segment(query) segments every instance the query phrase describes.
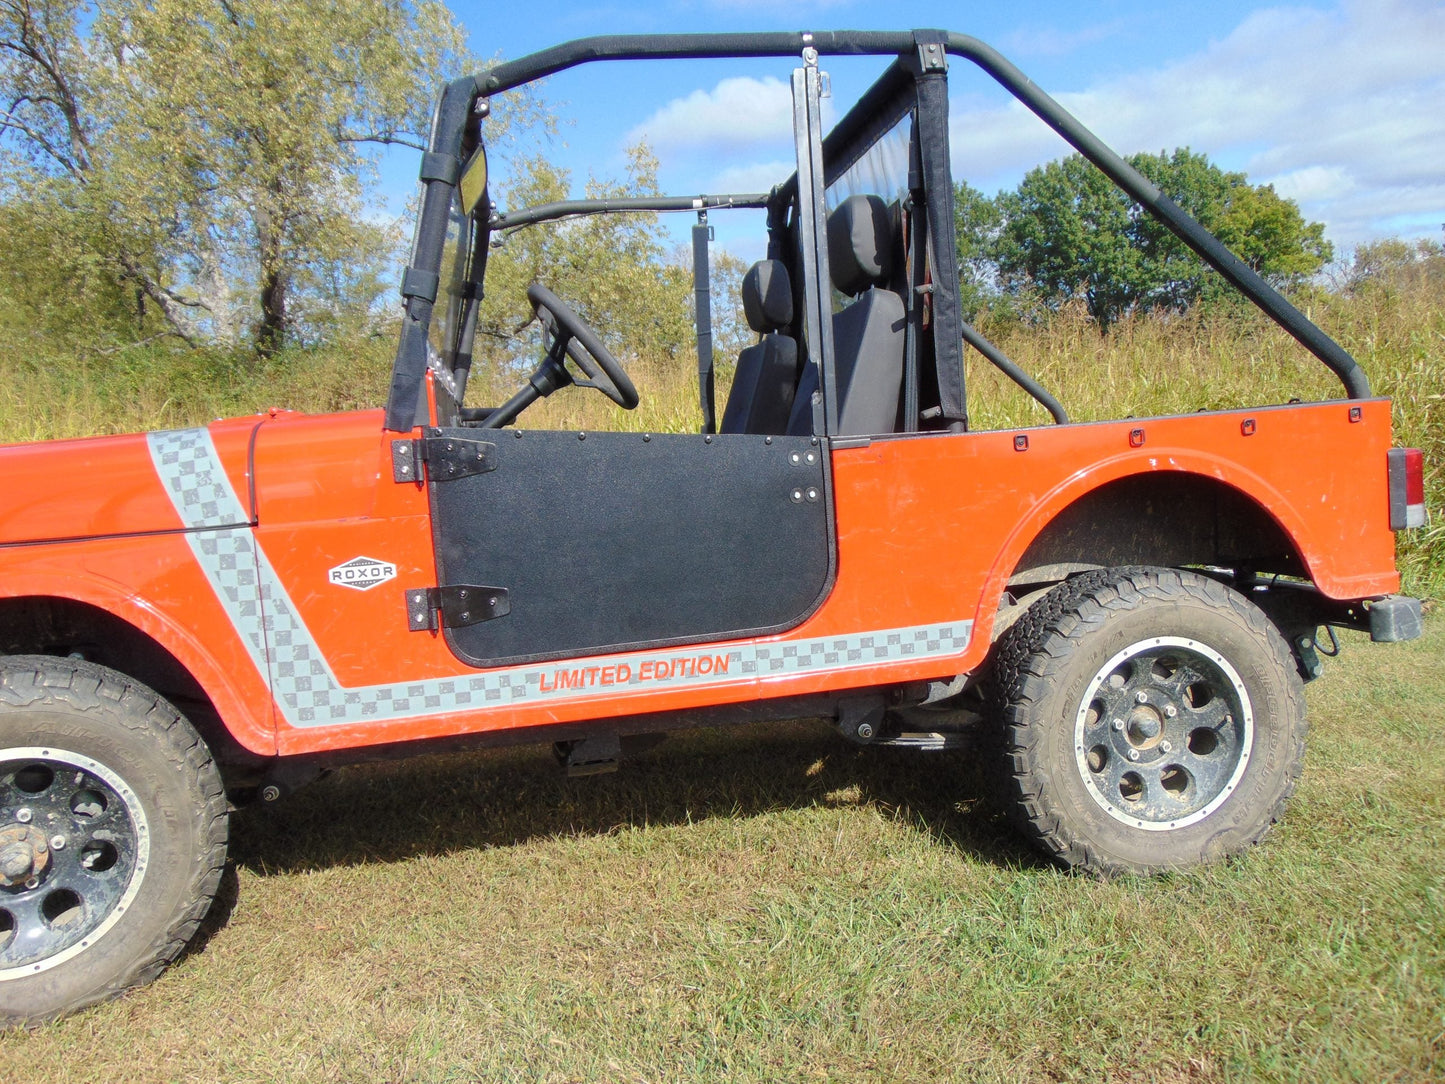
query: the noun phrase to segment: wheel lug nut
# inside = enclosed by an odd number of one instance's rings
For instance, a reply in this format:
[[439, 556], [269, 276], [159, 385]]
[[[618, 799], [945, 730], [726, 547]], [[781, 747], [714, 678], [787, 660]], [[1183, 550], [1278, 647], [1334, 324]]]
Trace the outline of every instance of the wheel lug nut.
[[1113, 729], [1116, 731], [1123, 731], [1125, 728], [1125, 722], [1121, 719], [1114, 719], [1112, 725]]
[[64, 836], [57, 834], [50, 839], [50, 846], [52, 850], [57, 851], [63, 850], [66, 845], [66, 840]]
[[1140, 752], [1136, 749], [1130, 749], [1128, 752], [1128, 758], [1132, 761], [1137, 761], [1140, 757]]
[[1161, 742], [1160, 748], [1165, 754], [1172, 752], [1172, 743], [1166, 739], [1165, 741]]
[[1164, 715], [1168, 718], [1174, 718], [1177, 714], [1177, 708], [1172, 705], [1166, 705], [1164, 709]]
[[1146, 703], [1148, 698], [1146, 693], [1142, 690], [1135, 693], [1135, 701], [1140, 704]]
[[28, 808], [22, 808], [17, 810], [15, 816], [17, 821], [21, 823], [30, 823], [33, 816], [32, 811]]

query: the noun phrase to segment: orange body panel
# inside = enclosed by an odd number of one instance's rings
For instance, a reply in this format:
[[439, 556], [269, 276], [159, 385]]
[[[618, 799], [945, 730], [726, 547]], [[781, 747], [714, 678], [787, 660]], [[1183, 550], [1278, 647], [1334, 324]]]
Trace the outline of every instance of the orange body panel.
[[[1143, 473], [1157, 475], [1166, 501], [1170, 474], [1197, 473], [1233, 486], [1259, 503], [1295, 541], [1317, 586], [1330, 597], [1355, 600], [1397, 590], [1386, 496], [1389, 403], [1377, 399], [1028, 430], [1028, 449], [1016, 450], [1013, 431], [883, 438], [832, 452], [838, 575], [827, 601], [800, 626], [777, 636], [476, 672], [458, 660], [437, 633], [408, 631], [403, 591], [436, 584], [427, 493], [391, 478], [391, 442], [377, 411], [328, 416], [280, 415], [215, 423], [207, 432], [232, 494], [206, 505], [209, 533], [177, 512], [183, 483], [144, 436], [0, 449], [0, 467], [24, 465], [11, 487], [0, 566], [4, 595], [56, 595], [83, 600], [124, 617], [166, 647], [195, 675], [239, 740], [254, 752], [291, 754], [946, 677], [977, 667], [987, 654], [992, 619], [1007, 578], [1032, 539], [1066, 506], [1108, 481]], [[775, 660], [801, 643], [824, 649], [841, 637], [941, 626], [957, 635], [924, 657], [844, 658], [812, 670], [790, 671]], [[388, 567], [386, 583], [360, 591], [331, 582], [330, 571], [360, 556]], [[227, 589], [229, 569], [260, 569], [259, 608], [245, 609], [250, 580]], [[205, 434], [195, 430], [189, 447], [206, 455]], [[224, 542], [219, 555], [201, 545], [202, 537]], [[745, 672], [739, 659], [774, 659]], [[124, 536], [55, 543], [81, 535]], [[524, 681], [535, 696], [514, 698]]]
[[[183, 525], [154, 470], [144, 433], [0, 446], [0, 477], [6, 479], [0, 527], [0, 545], [48, 540], [78, 539], [182, 529]], [[249, 504], [249, 441], [261, 418], [251, 417], [217, 421], [208, 430], [235, 491]]]
[[246, 749], [265, 756], [276, 752], [274, 716], [269, 685], [245, 653], [212, 588], [197, 565], [183, 535], [178, 533], [107, 539], [42, 546], [0, 547], [0, 575], [5, 597], [60, 597], [87, 603], [121, 617], [168, 649], [206, 691], [229, 730]]

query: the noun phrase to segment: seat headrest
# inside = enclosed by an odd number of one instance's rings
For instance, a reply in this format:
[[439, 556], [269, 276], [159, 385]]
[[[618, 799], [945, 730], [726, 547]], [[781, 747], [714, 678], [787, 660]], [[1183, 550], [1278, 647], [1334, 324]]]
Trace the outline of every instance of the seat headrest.
[[848, 197], [827, 218], [828, 255], [832, 282], [839, 291], [848, 296], [855, 296], [871, 286], [883, 284], [893, 271], [894, 234], [891, 216], [885, 203], [878, 195], [859, 195]]
[[779, 331], [791, 324], [793, 317], [793, 300], [791, 283], [785, 265], [776, 260], [761, 260], [746, 273], [741, 286], [741, 294], [746, 320], [752, 329], [760, 333]]

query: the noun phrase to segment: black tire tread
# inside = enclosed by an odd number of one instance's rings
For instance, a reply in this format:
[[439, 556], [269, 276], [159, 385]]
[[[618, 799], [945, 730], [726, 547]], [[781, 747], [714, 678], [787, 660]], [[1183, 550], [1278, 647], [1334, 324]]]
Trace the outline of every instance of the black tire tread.
[[185, 949], [211, 906], [225, 867], [228, 837], [228, 805], [220, 773], [206, 744], [180, 712], [154, 691], [116, 671], [81, 660], [48, 656], [7, 656], [0, 659], [0, 704], [22, 708], [44, 703], [63, 704], [81, 714], [106, 712], [108, 725], [120, 724], [133, 732], [137, 740], [161, 745], [174, 765], [186, 774], [186, 786], [200, 799], [193, 811], [203, 851], [191, 872], [182, 902], [161, 933], [112, 981], [70, 1004], [42, 1013], [13, 1013], [0, 1006], [0, 1024], [37, 1024], [108, 999], [153, 980]]
[[1100, 628], [1110, 613], [1131, 609], [1146, 599], [1173, 602], [1188, 597], [1215, 608], [1230, 607], [1270, 647], [1275, 665], [1280, 669], [1288, 702], [1287, 709], [1296, 720], [1282, 787], [1270, 810], [1244, 844], [1257, 843], [1280, 818], [1301, 774], [1307, 728], [1302, 685], [1283, 637], [1262, 611], [1237, 592], [1218, 581], [1194, 572], [1141, 566], [1105, 568], [1086, 572], [1063, 582], [1039, 600], [1005, 633], [996, 646], [991, 695], [995, 718], [1005, 745], [1005, 765], [1012, 791], [1009, 815], [1015, 826], [1062, 866], [1104, 876], [1156, 873], [1171, 867], [1133, 864], [1106, 855], [1075, 832], [1038, 783], [1042, 772], [1040, 727], [1034, 724], [1039, 705], [1085, 638]]

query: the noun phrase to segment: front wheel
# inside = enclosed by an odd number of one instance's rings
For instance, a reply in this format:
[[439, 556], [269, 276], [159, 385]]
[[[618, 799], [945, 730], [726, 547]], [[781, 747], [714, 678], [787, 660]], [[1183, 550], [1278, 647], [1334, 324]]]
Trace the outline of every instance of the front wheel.
[[199, 924], [215, 892], [225, 860], [227, 813], [220, 777], [205, 745], [183, 718], [158, 695], [102, 666], [39, 655], [0, 659], [0, 1024], [39, 1021], [101, 1000], [152, 979], [181, 951]]
[[1283, 639], [1261, 611], [1235, 590], [1197, 573], [1155, 568], [1121, 568], [1085, 573], [1062, 584], [1041, 599], [997, 644], [995, 695], [1011, 768], [1016, 822], [1061, 864], [1106, 874], [1186, 868], [1235, 854], [1260, 839], [1277, 819], [1300, 774], [1306, 727], [1302, 686]]

